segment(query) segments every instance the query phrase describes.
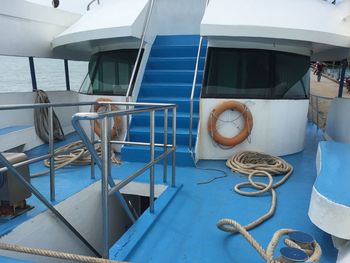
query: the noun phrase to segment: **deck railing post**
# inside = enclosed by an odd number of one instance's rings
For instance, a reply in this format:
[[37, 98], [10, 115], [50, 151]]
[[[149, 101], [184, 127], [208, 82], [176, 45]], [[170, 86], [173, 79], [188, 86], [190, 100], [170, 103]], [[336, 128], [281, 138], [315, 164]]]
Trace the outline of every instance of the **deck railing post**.
[[108, 117], [104, 117], [101, 122], [102, 122], [102, 134], [101, 138], [102, 160], [101, 188], [102, 210], [102, 258], [109, 258], [109, 236], [108, 223], [109, 225], [108, 218], [109, 218], [108, 211], [108, 200], [109, 202], [108, 193], [108, 178], [110, 174], [110, 164], [109, 166], [110, 159], [110, 155], [109, 138], [110, 132], [109, 134], [110, 128], [109, 130], [110, 125], [109, 124], [110, 120]]
[[37, 86], [36, 77], [35, 70], [34, 61], [33, 57], [29, 57], [29, 63], [31, 76], [32, 84], [32, 89], [33, 91], [37, 91]]
[[173, 150], [172, 155], [172, 175], [171, 186], [174, 187], [175, 187], [176, 181], [175, 183], [176, 171], [176, 107], [174, 107], [173, 110], [172, 128], [172, 141], [173, 145], [172, 150]]
[[[95, 120], [92, 120], [91, 123], [91, 141], [93, 145], [94, 147], [95, 145], [95, 131], [94, 133]], [[95, 179], [95, 162], [93, 157], [91, 155], [91, 179]]]
[[155, 112], [153, 109], [150, 113], [150, 164], [151, 162], [150, 171], [150, 212], [153, 213], [154, 213], [154, 180], [155, 182], [154, 175], [154, 156], [155, 136], [154, 132], [155, 120]]
[[54, 154], [54, 136], [53, 117], [53, 108], [51, 105], [48, 110], [49, 110], [49, 144], [50, 164], [50, 197], [51, 201], [54, 201], [55, 199], [55, 173]]
[[[167, 150], [168, 139], [167, 141], [168, 134], [168, 109], [164, 109], [164, 148], [164, 152], [168, 151]], [[163, 183], [166, 183], [167, 181], [167, 156], [166, 156], [163, 161]]]
[[316, 96], [316, 120], [317, 130], [319, 127], [319, 98], [320, 97]]
[[346, 70], [348, 63], [346, 59], [344, 59], [343, 61], [342, 59], [341, 68], [341, 73], [339, 83], [338, 97], [341, 98], [343, 95], [343, 91], [345, 76]]
[[[126, 137], [127, 141], [130, 141], [130, 126], [129, 128], [130, 122], [130, 116], [128, 113], [126, 116]], [[129, 96], [128, 98], [127, 96], [126, 102], [130, 102]], [[126, 105], [126, 110], [129, 110], [129, 105]]]
[[64, 59], [64, 64], [65, 74], [66, 86], [66, 90], [69, 91], [70, 91], [70, 86], [69, 71], [68, 60], [66, 59]]

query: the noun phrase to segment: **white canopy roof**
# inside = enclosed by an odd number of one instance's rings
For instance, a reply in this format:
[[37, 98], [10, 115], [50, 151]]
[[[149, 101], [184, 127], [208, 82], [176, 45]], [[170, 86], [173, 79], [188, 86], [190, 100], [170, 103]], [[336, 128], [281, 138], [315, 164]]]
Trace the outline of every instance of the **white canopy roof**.
[[301, 41], [309, 43], [311, 50], [315, 53], [330, 49], [337, 47], [343, 47], [350, 48], [350, 1], [346, 0], [338, 0], [336, 5], [332, 5], [330, 1], [313, 0], [214, 0], [209, 3], [201, 24], [201, 35], [212, 37], [237, 37], [250, 38], [279, 39], [297, 41]]
[[[147, 0], [135, 0], [131, 1], [117, 0], [105, 0], [99, 5], [95, 5], [91, 10], [87, 12], [74, 24], [58, 36], [53, 39], [53, 48], [57, 48], [60, 47], [65, 50], [73, 50], [91, 53], [95, 50], [107, 45], [113, 45], [127, 41], [130, 47], [130, 42], [137, 41], [141, 36], [147, 11]], [[112, 40], [119, 39], [119, 41], [114, 41]]]

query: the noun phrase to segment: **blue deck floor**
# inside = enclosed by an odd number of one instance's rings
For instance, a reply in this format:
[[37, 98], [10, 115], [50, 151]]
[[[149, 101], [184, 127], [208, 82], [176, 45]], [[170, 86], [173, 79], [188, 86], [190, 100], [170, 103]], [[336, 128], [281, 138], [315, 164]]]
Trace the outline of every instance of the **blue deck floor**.
[[[239, 182], [245, 181], [246, 177], [231, 172], [225, 165], [225, 161], [204, 161], [198, 166], [225, 170], [230, 176], [204, 185], [198, 185], [197, 183], [223, 174], [219, 172], [208, 171], [191, 168], [177, 167], [177, 184], [183, 184], [182, 188], [177, 195], [161, 215], [146, 236], [141, 240], [136, 248], [124, 259], [133, 262], [239, 262], [252, 263], [264, 261], [242, 236], [229, 234], [218, 230], [215, 225], [219, 219], [227, 217], [232, 218], [243, 224], [249, 223], [267, 211], [270, 205], [270, 194], [263, 197], [243, 197], [232, 191], [232, 187]], [[317, 145], [322, 136], [316, 133], [315, 127], [309, 125], [308, 130], [306, 144], [303, 152], [283, 157], [296, 168], [293, 174], [287, 182], [276, 190], [278, 197], [276, 214], [269, 220], [250, 232], [265, 249], [274, 232], [281, 228], [291, 228], [303, 231], [313, 235], [320, 244], [323, 250], [323, 254], [321, 262], [328, 263], [336, 262], [337, 251], [333, 248], [330, 236], [317, 228], [312, 224], [307, 216], [311, 191], [316, 175], [315, 160]], [[276, 249], [277, 254], [280, 249]]]
[[[270, 205], [270, 196], [252, 198], [239, 196], [231, 190], [235, 184], [244, 181], [247, 177], [232, 173], [226, 167], [224, 161], [204, 161], [199, 163], [200, 167], [216, 168], [224, 170], [230, 175], [206, 185], [197, 185], [197, 183], [222, 175], [220, 172], [209, 171], [188, 167], [177, 167], [177, 185], [183, 185], [176, 195], [143, 238], [127, 257], [122, 259], [134, 262], [252, 262], [264, 262], [254, 249], [239, 235], [233, 235], [220, 231], [216, 227], [216, 222], [220, 219], [226, 217], [232, 218], [243, 224], [250, 222], [268, 210]], [[292, 228], [307, 232], [315, 237], [323, 249], [323, 256], [321, 262], [328, 263], [336, 262], [336, 251], [333, 247], [330, 236], [315, 227], [310, 221], [307, 215], [311, 191], [316, 175], [315, 160], [317, 145], [322, 136], [316, 133], [315, 128], [309, 124], [306, 141], [305, 150], [300, 153], [283, 157], [295, 167], [294, 173], [286, 183], [277, 189], [278, 199], [276, 214], [268, 221], [250, 232], [265, 248], [273, 233], [279, 228]], [[56, 182], [58, 203], [94, 182], [90, 177], [90, 166], [63, 169], [57, 172]], [[0, 223], [0, 236], [11, 230], [17, 225], [46, 210], [33, 196], [28, 202], [36, 207], [26, 214], [18, 217], [10, 222]], [[133, 163], [125, 162], [120, 166], [113, 166], [112, 171], [114, 177], [119, 179], [124, 178], [141, 166], [141, 163]], [[49, 195], [48, 176], [34, 179], [33, 184], [40, 189], [48, 199]], [[162, 168], [159, 164], [156, 168], [156, 182], [161, 184]], [[143, 182], [148, 182], [148, 173], [139, 177], [136, 181]], [[32, 172], [42, 170], [42, 164], [36, 164], [31, 167]], [[45, 147], [37, 148], [37, 152], [45, 152]], [[68, 140], [73, 140], [75, 136], [71, 136]], [[117, 253], [117, 260], [122, 253]]]

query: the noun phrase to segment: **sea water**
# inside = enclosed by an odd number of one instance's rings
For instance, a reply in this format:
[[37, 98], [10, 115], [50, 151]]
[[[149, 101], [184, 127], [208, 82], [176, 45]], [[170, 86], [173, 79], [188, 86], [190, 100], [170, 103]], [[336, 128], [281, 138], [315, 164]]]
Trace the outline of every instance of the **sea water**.
[[[29, 59], [25, 57], [0, 56], [0, 92], [17, 92], [32, 91], [32, 83], [29, 64]], [[66, 90], [66, 85], [64, 65], [64, 61], [61, 59], [34, 58], [35, 73], [36, 73], [37, 88], [47, 91]], [[68, 61], [70, 85], [71, 90], [78, 91], [88, 71], [88, 62], [82, 61]]]

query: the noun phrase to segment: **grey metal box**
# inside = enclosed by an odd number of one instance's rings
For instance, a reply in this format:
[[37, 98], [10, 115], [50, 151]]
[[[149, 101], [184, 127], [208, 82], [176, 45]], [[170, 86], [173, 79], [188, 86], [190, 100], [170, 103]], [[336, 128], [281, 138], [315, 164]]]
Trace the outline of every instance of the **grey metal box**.
[[[17, 179], [9, 172], [5, 172], [0, 178], [0, 201], [6, 201], [10, 206], [14, 205], [20, 201], [22, 201], [31, 196], [31, 192], [25, 188], [21, 182]], [[25, 153], [3, 153], [4, 157], [12, 164], [18, 163], [24, 161], [28, 159]], [[30, 182], [30, 174], [28, 165], [24, 165], [24, 166], [17, 168], [17, 171], [22, 174], [27, 181]], [[0, 164], [0, 168], [4, 166]]]

